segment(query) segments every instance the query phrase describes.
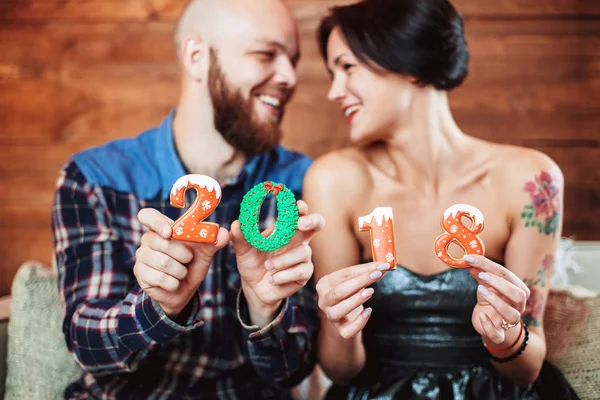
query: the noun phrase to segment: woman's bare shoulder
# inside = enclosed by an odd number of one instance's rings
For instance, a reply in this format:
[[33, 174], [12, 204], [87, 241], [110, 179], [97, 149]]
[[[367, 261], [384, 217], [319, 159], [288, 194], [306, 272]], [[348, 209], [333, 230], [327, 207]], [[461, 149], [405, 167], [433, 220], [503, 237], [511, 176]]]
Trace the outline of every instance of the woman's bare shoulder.
[[[334, 171], [339, 174], [350, 174], [361, 173], [362, 171], [366, 172], [367, 160], [361, 151], [353, 147], [346, 147], [326, 153], [316, 159], [312, 166], [319, 169]], [[350, 168], [347, 172], [344, 168]]]
[[369, 176], [367, 165], [367, 161], [364, 155], [358, 150], [354, 148], [344, 148], [329, 152], [316, 159], [309, 169], [308, 173], [313, 179], [324, 180], [330, 185], [335, 183], [342, 184], [349, 182], [346, 180], [353, 180], [353, 181], [365, 179]]
[[501, 168], [505, 177], [510, 181], [520, 181], [531, 178], [532, 174], [538, 174], [543, 171], [553, 175], [562, 175], [559, 167], [554, 160], [546, 154], [540, 151], [530, 148], [520, 146], [501, 144], [492, 144], [495, 155], [498, 161], [497, 165]]
[[561, 169], [552, 158], [540, 151], [533, 149], [519, 146], [498, 144], [492, 144], [495, 148], [494, 155], [496, 159], [495, 166], [495, 186], [501, 193], [510, 193], [514, 194], [505, 198], [518, 208], [522, 207], [523, 202], [529, 200], [529, 193], [533, 187], [543, 186], [550, 187], [553, 192], [559, 193], [564, 190], [564, 178]]
[[343, 148], [324, 154], [316, 159], [307, 172], [304, 182], [305, 187], [336, 198], [353, 199], [355, 195], [359, 195], [363, 189], [368, 184], [370, 177], [367, 166], [367, 161], [364, 155], [358, 150], [354, 148]]

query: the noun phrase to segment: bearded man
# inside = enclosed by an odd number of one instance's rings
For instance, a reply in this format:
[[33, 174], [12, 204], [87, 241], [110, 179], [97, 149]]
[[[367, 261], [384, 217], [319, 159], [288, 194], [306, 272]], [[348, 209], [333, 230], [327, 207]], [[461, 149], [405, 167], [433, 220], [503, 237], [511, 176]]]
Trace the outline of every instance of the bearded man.
[[[261, 252], [246, 243], [237, 220], [243, 195], [259, 182], [272, 181], [284, 184], [300, 199], [303, 176], [311, 161], [308, 157], [280, 147], [280, 120], [295, 88], [299, 48], [297, 27], [286, 7], [278, 0], [192, 0], [182, 13], [175, 31], [176, 52], [181, 69], [181, 94], [177, 106], [159, 126], [130, 139], [122, 139], [73, 155], [60, 172], [53, 208], [53, 228], [60, 292], [65, 301], [64, 336], [70, 352], [83, 370], [81, 379], [67, 387], [64, 398], [159, 399], [180, 398], [282, 398], [311, 371], [314, 364], [314, 338], [319, 326], [312, 275], [313, 269], [308, 241], [325, 224], [322, 216], [308, 213], [308, 204], [298, 200], [299, 217], [297, 229], [289, 244], [274, 252]], [[222, 197], [219, 205], [207, 220], [221, 225], [214, 244], [173, 241], [171, 225], [184, 211], [169, 205], [170, 190], [179, 177], [190, 173], [211, 176], [221, 185]], [[265, 229], [276, 219], [276, 196], [267, 197], [261, 208], [260, 229]]]

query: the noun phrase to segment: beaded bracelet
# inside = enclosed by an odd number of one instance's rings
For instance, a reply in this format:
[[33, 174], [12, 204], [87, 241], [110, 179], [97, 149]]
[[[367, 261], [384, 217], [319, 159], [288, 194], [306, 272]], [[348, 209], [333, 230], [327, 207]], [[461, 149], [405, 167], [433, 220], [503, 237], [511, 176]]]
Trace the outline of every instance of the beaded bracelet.
[[518, 350], [513, 354], [509, 357], [505, 358], [500, 358], [496, 357], [488, 351], [490, 358], [494, 361], [498, 363], [504, 363], [512, 361], [519, 357], [522, 354], [526, 347], [528, 343], [529, 336], [529, 332], [526, 323], [521, 323], [523, 324], [523, 328], [525, 332], [525, 337], [523, 342]]

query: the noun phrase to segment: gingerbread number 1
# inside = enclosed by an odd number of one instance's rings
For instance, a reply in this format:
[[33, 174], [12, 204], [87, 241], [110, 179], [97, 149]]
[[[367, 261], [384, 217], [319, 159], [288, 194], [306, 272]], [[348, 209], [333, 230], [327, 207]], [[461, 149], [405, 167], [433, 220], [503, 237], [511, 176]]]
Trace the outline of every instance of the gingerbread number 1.
[[371, 245], [373, 260], [379, 262], [389, 263], [391, 270], [396, 269], [395, 242], [393, 222], [393, 215], [391, 207], [377, 207], [368, 216], [359, 217], [358, 222], [360, 231], [370, 231]]
[[185, 208], [185, 192], [192, 188], [196, 190], [197, 196], [193, 204], [189, 208], [172, 226], [172, 239], [186, 241], [204, 243], [216, 243], [219, 229], [219, 225], [215, 223], [203, 222], [217, 207], [221, 198], [221, 188], [217, 181], [210, 177], [204, 175], [192, 174], [188, 174], [178, 179], [172, 187], [170, 195], [170, 202], [173, 207], [181, 208]]

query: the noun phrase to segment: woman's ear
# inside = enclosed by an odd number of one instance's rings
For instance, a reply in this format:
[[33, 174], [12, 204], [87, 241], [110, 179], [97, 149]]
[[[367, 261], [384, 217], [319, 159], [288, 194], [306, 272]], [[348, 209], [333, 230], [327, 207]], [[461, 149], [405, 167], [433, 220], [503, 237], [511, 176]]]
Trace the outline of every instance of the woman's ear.
[[196, 81], [200, 82], [204, 80], [207, 74], [209, 59], [209, 50], [204, 41], [197, 35], [189, 35], [181, 42], [181, 54], [182, 62], [188, 74]]

